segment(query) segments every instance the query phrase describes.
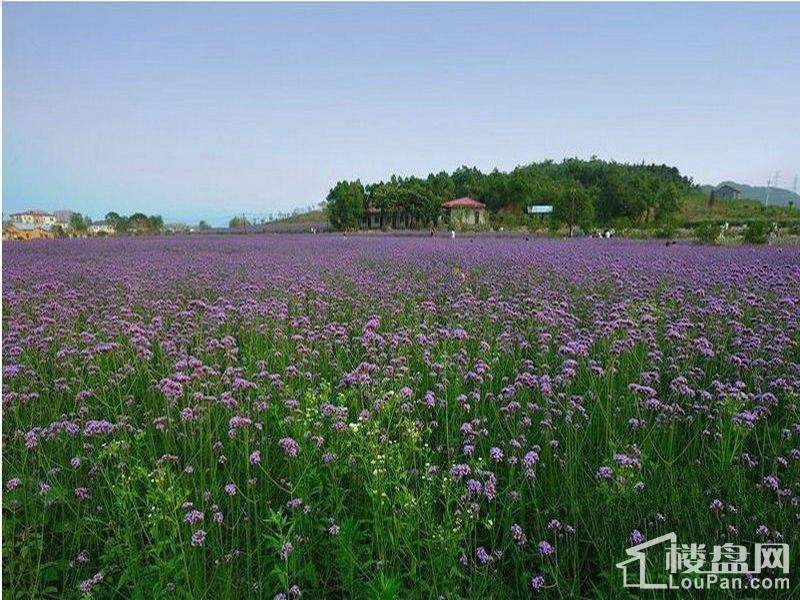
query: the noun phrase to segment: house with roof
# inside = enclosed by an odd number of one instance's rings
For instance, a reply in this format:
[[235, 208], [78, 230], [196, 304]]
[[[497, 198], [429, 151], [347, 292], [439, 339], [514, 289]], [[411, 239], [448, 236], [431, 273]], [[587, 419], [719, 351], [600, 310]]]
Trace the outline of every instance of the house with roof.
[[362, 226], [367, 229], [382, 229], [384, 225], [384, 216], [379, 208], [370, 206], [366, 209], [362, 221]]
[[[465, 197], [442, 202], [441, 209], [440, 224], [456, 229], [467, 226], [478, 226], [487, 224], [487, 214], [485, 204], [472, 198]], [[374, 206], [367, 206], [364, 211], [361, 221], [361, 228], [366, 229], [381, 229], [385, 228], [398, 229], [414, 229], [427, 228], [431, 223], [416, 218], [409, 209], [404, 207], [399, 207], [392, 210], [383, 210]]]
[[442, 215], [443, 222], [454, 228], [465, 226], [472, 226], [483, 225], [487, 224], [486, 206], [484, 203], [469, 197], [459, 198], [442, 203], [443, 217]]
[[730, 200], [738, 199], [741, 195], [741, 190], [729, 184], [722, 184], [713, 190], [714, 197], [715, 199]]

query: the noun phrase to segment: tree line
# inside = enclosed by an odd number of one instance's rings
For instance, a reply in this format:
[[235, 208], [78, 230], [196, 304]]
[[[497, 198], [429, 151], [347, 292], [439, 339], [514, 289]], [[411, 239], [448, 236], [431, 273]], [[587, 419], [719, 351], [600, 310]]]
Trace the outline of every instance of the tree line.
[[[147, 215], [138, 212], [127, 216], [121, 215], [113, 211], [105, 214], [105, 221], [113, 227], [117, 233], [158, 233], [164, 230], [164, 223], [163, 218], [159, 215]], [[72, 212], [69, 217], [69, 228], [73, 231], [81, 233], [85, 232], [94, 224], [91, 218], [78, 212]]]
[[134, 213], [129, 216], [120, 215], [113, 211], [106, 214], [105, 219], [110, 225], [112, 225], [117, 233], [160, 233], [164, 228], [164, 223], [163, 218], [159, 215], [147, 215], [138, 212]]
[[637, 225], [668, 221], [680, 208], [681, 198], [694, 189], [691, 179], [681, 175], [678, 169], [667, 165], [618, 163], [594, 158], [587, 160], [572, 158], [557, 163], [551, 160], [519, 166], [507, 173], [496, 169], [486, 174], [474, 167], [463, 166], [452, 172], [431, 173], [426, 178], [391, 176], [389, 180], [365, 185], [359, 180], [338, 182], [327, 195], [326, 211], [331, 225], [338, 229], [355, 229], [360, 227], [366, 214], [376, 212], [393, 224], [412, 222], [421, 226], [435, 226], [441, 214], [441, 204], [450, 199], [468, 196], [484, 202], [496, 220], [515, 215], [524, 215], [529, 205], [553, 205], [552, 221], [567, 225], [571, 231], [577, 226], [586, 230], [596, 225], [609, 226], [619, 222]]

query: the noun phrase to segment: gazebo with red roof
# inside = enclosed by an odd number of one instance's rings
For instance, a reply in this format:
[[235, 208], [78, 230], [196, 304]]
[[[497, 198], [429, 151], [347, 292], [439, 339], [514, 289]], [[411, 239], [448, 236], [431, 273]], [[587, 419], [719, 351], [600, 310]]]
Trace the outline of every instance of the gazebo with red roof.
[[452, 226], [473, 226], [486, 224], [486, 207], [484, 203], [469, 197], [464, 197], [444, 202], [442, 205], [445, 221]]

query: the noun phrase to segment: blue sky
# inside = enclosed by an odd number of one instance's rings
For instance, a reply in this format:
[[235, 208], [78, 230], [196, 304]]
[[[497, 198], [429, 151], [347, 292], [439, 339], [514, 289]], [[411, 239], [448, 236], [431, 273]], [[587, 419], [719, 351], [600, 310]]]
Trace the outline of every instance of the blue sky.
[[800, 5], [662, 4], [464, 5], [110, 4], [5, 4], [3, 8], [3, 210], [72, 208], [99, 218], [108, 211], [160, 213], [168, 220], [223, 222], [238, 212], [262, 214], [317, 204], [338, 179], [381, 180], [391, 173], [423, 175], [464, 165], [506, 169], [535, 160], [578, 155], [673, 164], [701, 183], [731, 179], [760, 186], [777, 169], [786, 188], [800, 168]]

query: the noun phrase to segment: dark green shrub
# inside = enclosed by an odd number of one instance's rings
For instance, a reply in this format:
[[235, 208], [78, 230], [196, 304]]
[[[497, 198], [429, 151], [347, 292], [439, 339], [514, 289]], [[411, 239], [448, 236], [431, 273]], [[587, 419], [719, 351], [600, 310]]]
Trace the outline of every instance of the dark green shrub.
[[744, 233], [744, 242], [750, 244], [766, 244], [768, 240], [769, 228], [767, 223], [760, 221], [750, 222]]
[[718, 224], [709, 222], [705, 222], [696, 227], [695, 232], [697, 239], [703, 242], [710, 243], [717, 243], [721, 237], [722, 231], [722, 227]]

